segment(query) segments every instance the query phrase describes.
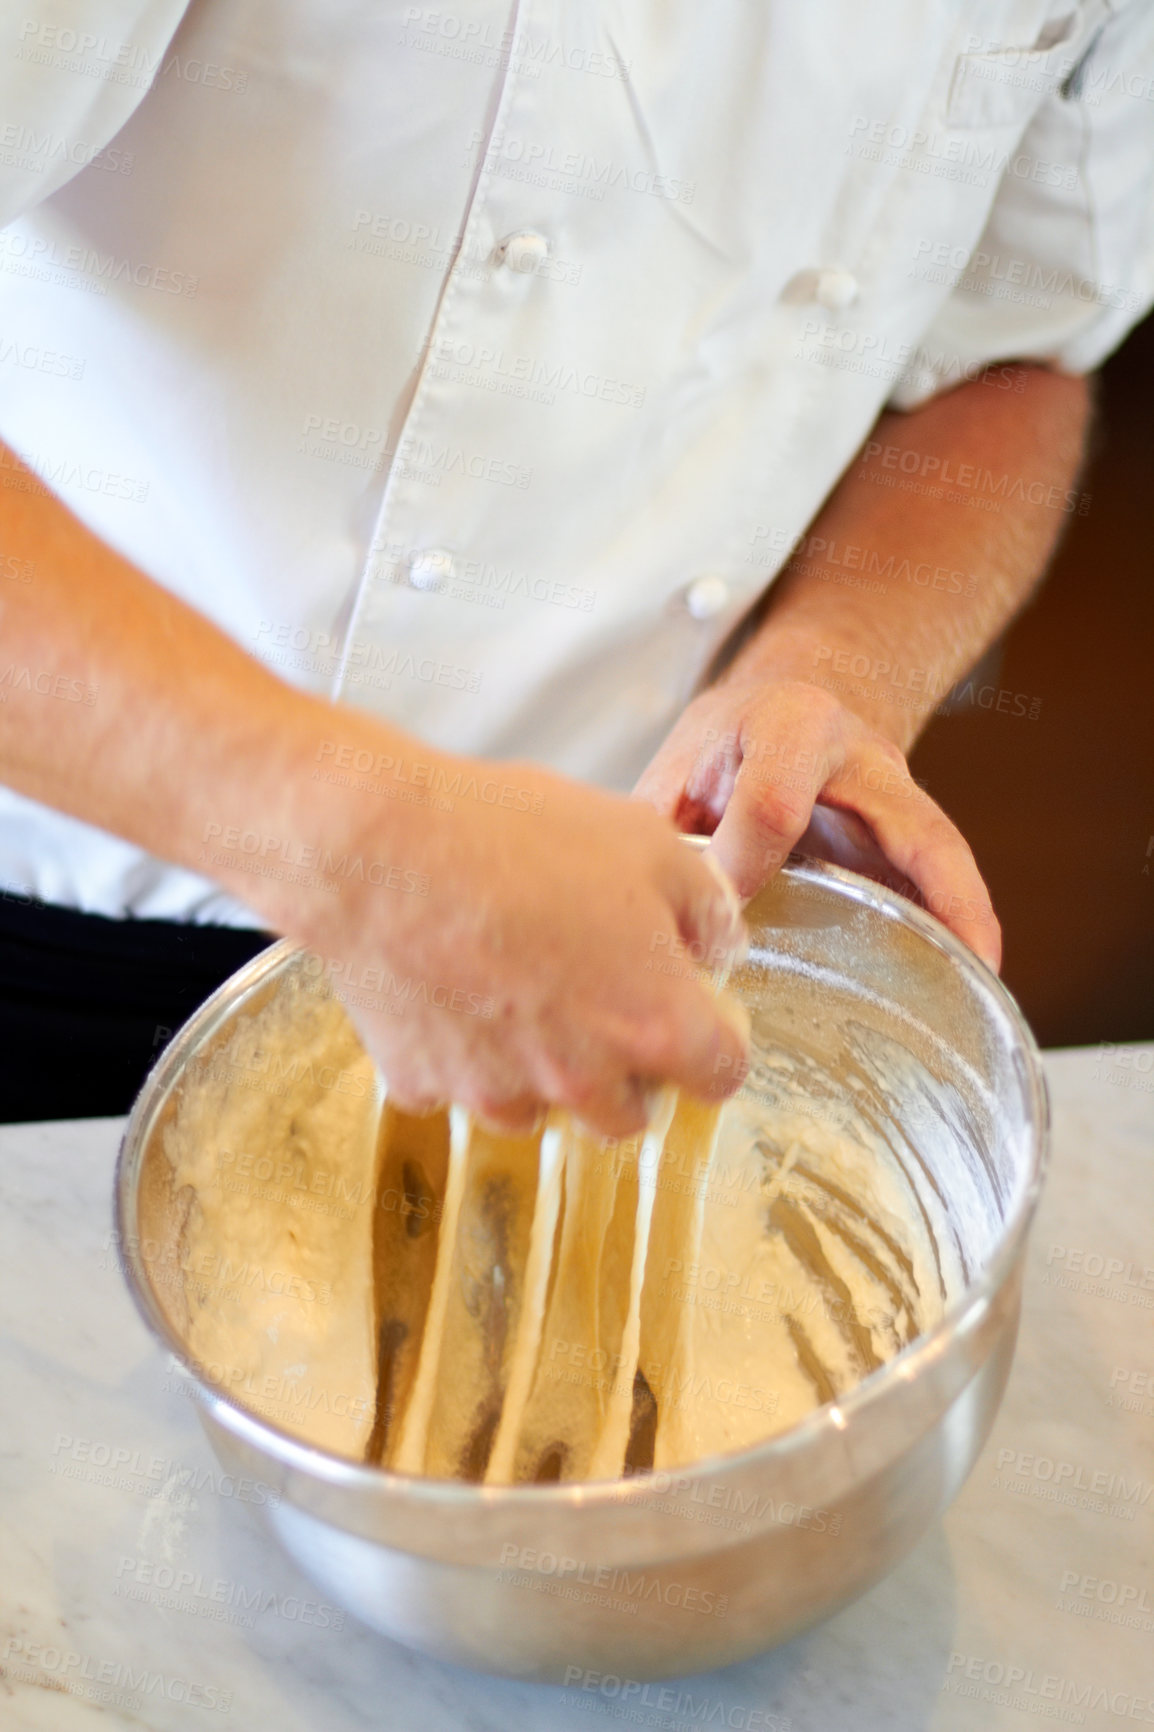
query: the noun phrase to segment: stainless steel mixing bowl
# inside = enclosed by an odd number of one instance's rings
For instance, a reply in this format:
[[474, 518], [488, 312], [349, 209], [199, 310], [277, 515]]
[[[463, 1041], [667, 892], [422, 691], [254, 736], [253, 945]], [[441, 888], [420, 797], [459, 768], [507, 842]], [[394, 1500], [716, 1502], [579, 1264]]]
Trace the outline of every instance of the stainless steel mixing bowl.
[[746, 1089], [769, 1103], [778, 1073], [761, 1061], [769, 1048], [803, 1055], [816, 1089], [849, 1092], [886, 1134], [918, 1193], [941, 1208], [952, 1263], [965, 1272], [939, 1323], [840, 1399], [754, 1448], [616, 1482], [493, 1487], [388, 1474], [308, 1447], [212, 1386], [192, 1361], [157, 1266], [176, 1246], [181, 1219], [162, 1136], [190, 1075], [253, 1010], [290, 987], [305, 957], [288, 942], [272, 947], [228, 981], [176, 1036], [147, 1080], [126, 1126], [115, 1185], [124, 1272], [145, 1322], [185, 1368], [214, 1448], [227, 1470], [263, 1481], [279, 1494], [262, 1512], [289, 1552], [329, 1597], [401, 1643], [467, 1666], [540, 1680], [571, 1681], [587, 1668], [639, 1681], [705, 1670], [778, 1644], [859, 1594], [903, 1557], [961, 1486], [988, 1434], [1008, 1374], [1019, 1316], [1024, 1240], [1042, 1181], [1048, 1110], [1037, 1050], [1019, 1011], [998, 980], [937, 922], [902, 898], [846, 871], [792, 861], [746, 910], [754, 944], [737, 984], [754, 1011], [755, 1062]]

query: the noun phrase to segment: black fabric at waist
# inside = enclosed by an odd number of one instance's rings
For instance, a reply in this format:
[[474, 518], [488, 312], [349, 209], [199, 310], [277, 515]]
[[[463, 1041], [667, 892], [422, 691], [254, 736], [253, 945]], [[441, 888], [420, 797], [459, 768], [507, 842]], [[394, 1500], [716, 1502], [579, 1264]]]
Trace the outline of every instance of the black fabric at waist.
[[54, 906], [0, 889], [0, 1122], [118, 1115], [128, 1111], [144, 1077], [173, 1033], [225, 979], [276, 938], [266, 931], [153, 920], [119, 920]]

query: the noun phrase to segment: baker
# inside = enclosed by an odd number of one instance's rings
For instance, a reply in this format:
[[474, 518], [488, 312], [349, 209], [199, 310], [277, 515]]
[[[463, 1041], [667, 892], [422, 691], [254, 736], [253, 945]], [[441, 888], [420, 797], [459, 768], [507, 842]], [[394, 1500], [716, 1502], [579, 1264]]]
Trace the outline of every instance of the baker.
[[797, 846], [904, 886], [996, 968], [1000, 932], [969, 848], [906, 768], [906, 754], [938, 702], [1021, 607], [1073, 512], [1091, 372], [1145, 310], [1154, 291], [1149, 189], [1154, 14], [1141, 0], [997, 0], [926, 9], [918, 0], [610, 7], [593, 0], [462, 0], [457, 10], [379, 0], [30, 0], [0, 24], [0, 782], [0, 1034], [7, 1118], [121, 1111], [171, 1029], [216, 982], [279, 931], [318, 951], [404, 1104], [454, 1097], [511, 1126], [558, 1100], [610, 1134], [636, 1130], [655, 1079], [714, 1095], [737, 1085], [746, 1049], [692, 966], [733, 939], [732, 902], [676, 829], [711, 832], [714, 859], [748, 898]]

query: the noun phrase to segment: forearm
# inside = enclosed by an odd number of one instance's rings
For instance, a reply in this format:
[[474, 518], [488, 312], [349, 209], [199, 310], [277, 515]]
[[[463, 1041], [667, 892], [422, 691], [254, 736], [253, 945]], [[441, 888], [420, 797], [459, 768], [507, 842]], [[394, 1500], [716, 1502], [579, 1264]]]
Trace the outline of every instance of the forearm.
[[[0, 783], [125, 838], [179, 866], [204, 871], [206, 843], [233, 828], [303, 847], [340, 839], [307, 833], [327, 821], [323, 784], [311, 782], [308, 766], [333, 728], [334, 707], [283, 684], [205, 617], [151, 581], [88, 530], [12, 456], [0, 497], [2, 544], [11, 566], [28, 581], [6, 581], [0, 595]], [[278, 918], [274, 888], [254, 875], [216, 865], [210, 873], [272, 921]], [[353, 712], [341, 711], [342, 741], [371, 724], [377, 744], [391, 731]], [[383, 819], [386, 827], [407, 821], [396, 808]]]
[[[907, 753], [950, 687], [998, 636], [1034, 589], [1068, 519], [1090, 410], [1087, 381], [1023, 366], [961, 385], [912, 413], [883, 412], [864, 448], [816, 518], [770, 593], [762, 621], [722, 676], [722, 682], [800, 679], [823, 686]], [[965, 486], [936, 479], [964, 477]]]
[[[284, 685], [203, 616], [161, 589], [87, 531], [14, 460], [2, 472], [24, 484], [0, 490], [0, 547], [24, 582], [0, 581], [0, 782], [119, 835], [176, 864], [206, 872], [253, 908], [261, 923], [308, 945], [324, 958], [398, 1104], [419, 1110], [452, 1098], [515, 1130], [533, 1122], [542, 1102], [568, 1106], [604, 1135], [629, 1136], [643, 1128], [653, 1082], [669, 1080], [708, 1100], [733, 1092], [743, 1074], [748, 1041], [734, 1014], [688, 968], [671, 976], [652, 971], [653, 954], [727, 955], [741, 930], [731, 894], [652, 811], [525, 763], [492, 764], [435, 750], [357, 708], [316, 699]], [[386, 767], [404, 761], [421, 775], [404, 792], [445, 789], [435, 800], [391, 799]]]

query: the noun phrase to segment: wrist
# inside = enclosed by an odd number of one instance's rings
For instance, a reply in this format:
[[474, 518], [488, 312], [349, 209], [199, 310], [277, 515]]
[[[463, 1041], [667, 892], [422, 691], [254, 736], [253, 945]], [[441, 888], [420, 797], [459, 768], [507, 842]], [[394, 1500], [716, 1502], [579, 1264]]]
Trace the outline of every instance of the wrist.
[[423, 873], [420, 845], [430, 817], [416, 789], [449, 760], [363, 711], [286, 690], [286, 702], [270, 714], [250, 753], [243, 754], [200, 824], [198, 865], [251, 908], [264, 925], [322, 948], [345, 930], [361, 897], [416, 886]]
[[830, 693], [865, 724], [907, 754], [944, 694], [936, 688], [932, 670], [916, 666], [887, 648], [871, 633], [853, 630], [845, 621], [777, 622], [771, 617], [728, 667], [718, 683], [768, 686], [785, 682], [812, 684]]

